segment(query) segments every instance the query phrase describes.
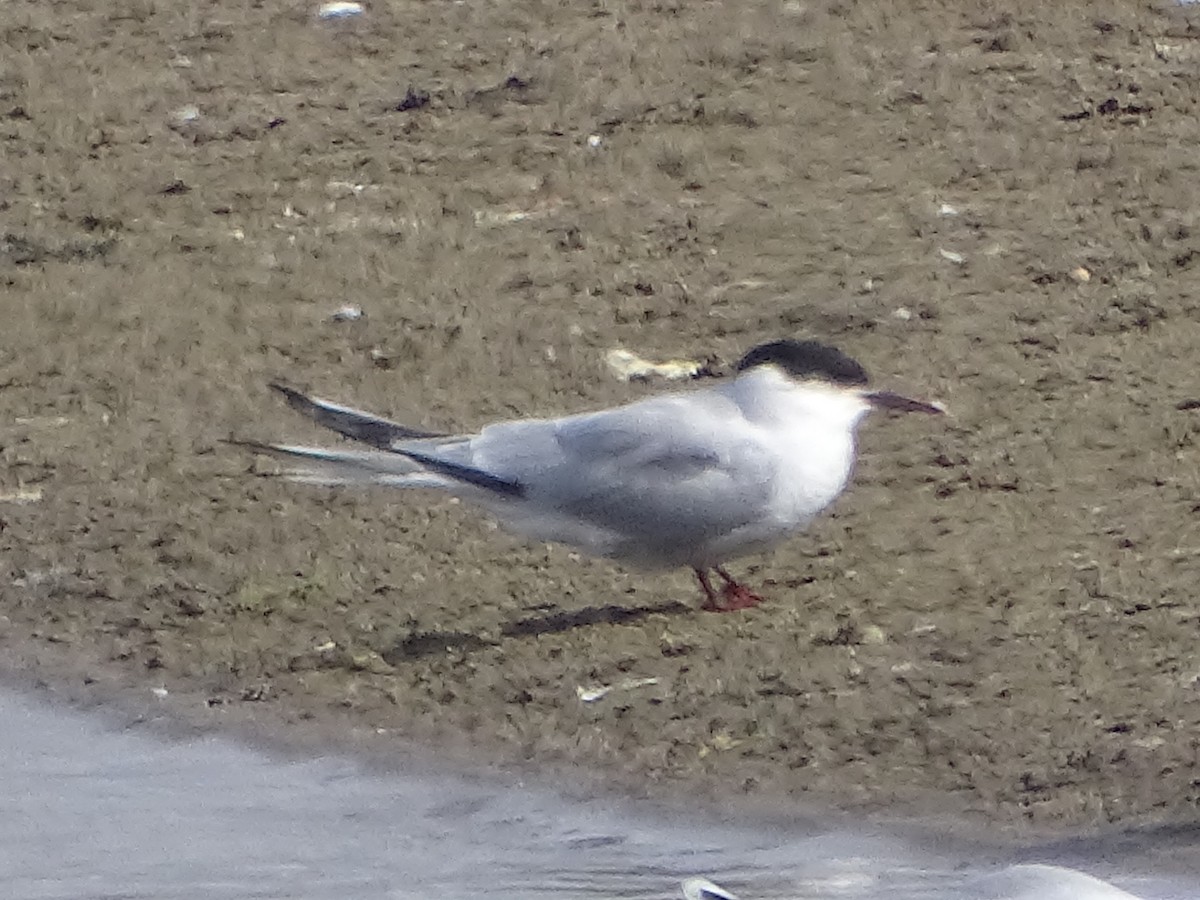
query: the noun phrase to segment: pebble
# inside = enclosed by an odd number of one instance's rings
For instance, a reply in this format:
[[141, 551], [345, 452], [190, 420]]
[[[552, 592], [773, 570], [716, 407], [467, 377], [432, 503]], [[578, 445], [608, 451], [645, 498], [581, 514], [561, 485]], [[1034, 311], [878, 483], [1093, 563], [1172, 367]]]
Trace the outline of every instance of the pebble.
[[40, 502], [43, 498], [43, 493], [41, 488], [36, 487], [32, 488], [17, 488], [17, 489], [0, 493], [0, 503], [12, 503], [20, 505], [25, 505]]
[[186, 124], [194, 122], [200, 118], [200, 111], [198, 107], [194, 105], [187, 105], [174, 111], [172, 115], [173, 120], [180, 124]]
[[883, 629], [876, 625], [867, 625], [861, 629], [861, 642], [866, 645], [881, 645], [887, 643], [887, 635]]

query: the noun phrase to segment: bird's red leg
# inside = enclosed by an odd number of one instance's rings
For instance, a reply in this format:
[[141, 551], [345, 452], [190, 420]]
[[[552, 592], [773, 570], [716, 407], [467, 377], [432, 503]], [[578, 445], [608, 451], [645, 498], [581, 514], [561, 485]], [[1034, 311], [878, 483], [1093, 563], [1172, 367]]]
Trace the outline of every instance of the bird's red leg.
[[722, 607], [717, 601], [717, 595], [711, 584], [707, 571], [696, 567], [694, 570], [706, 598], [700, 609], [707, 611], [721, 611]]
[[725, 583], [722, 593], [723, 602], [719, 608], [723, 611], [732, 611], [746, 609], [756, 606], [762, 602], [763, 598], [735, 580], [723, 567], [718, 566], [714, 569]]

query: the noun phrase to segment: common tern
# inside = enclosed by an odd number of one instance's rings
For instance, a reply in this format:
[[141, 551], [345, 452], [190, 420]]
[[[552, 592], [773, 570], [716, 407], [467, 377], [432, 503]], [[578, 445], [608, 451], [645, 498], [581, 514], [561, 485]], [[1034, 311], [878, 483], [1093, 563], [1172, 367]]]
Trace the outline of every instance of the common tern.
[[[289, 461], [284, 476], [308, 483], [438, 489], [483, 507], [508, 529], [539, 541], [556, 542], [642, 569], [693, 568], [704, 595], [704, 610], [731, 611], [758, 605], [762, 599], [726, 571], [726, 561], [773, 547], [804, 528], [844, 491], [854, 463], [856, 428], [871, 409], [941, 414], [942, 405], [868, 388], [864, 367], [840, 350], [815, 341], [786, 339], [755, 346], [738, 362], [731, 377], [704, 389], [664, 394], [614, 408], [556, 418], [519, 419], [492, 424], [473, 434], [439, 434], [408, 427], [363, 411], [313, 397], [282, 384], [271, 384], [296, 411], [368, 449], [338, 449], [245, 441], [237, 442]], [[715, 590], [709, 572], [715, 572], [723, 584]]]

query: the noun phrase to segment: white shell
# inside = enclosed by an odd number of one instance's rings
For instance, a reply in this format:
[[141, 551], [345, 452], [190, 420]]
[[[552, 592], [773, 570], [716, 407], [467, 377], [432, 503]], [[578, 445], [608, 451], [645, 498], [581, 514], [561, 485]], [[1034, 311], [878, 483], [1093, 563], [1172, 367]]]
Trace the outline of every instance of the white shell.
[[1136, 896], [1084, 873], [1070, 868], [1041, 864], [1022, 864], [1012, 866], [978, 880], [973, 886], [976, 890], [971, 896], [984, 900], [1141, 900]]
[[681, 380], [695, 377], [700, 371], [702, 364], [693, 360], [671, 360], [661, 363], [652, 362], [622, 348], [613, 348], [605, 355], [606, 363], [616, 375], [626, 381], [630, 380], [655, 376], [671, 380]]
[[686, 900], [739, 900], [736, 896], [704, 878], [694, 877], [682, 881], [682, 892]]
[[325, 2], [318, 8], [317, 16], [321, 19], [330, 19], [347, 18], [362, 15], [365, 10], [363, 4], [346, 0], [338, 0], [338, 2]]
[[658, 677], [631, 677], [612, 685], [576, 686], [577, 699], [585, 703], [591, 703], [599, 700], [614, 690], [630, 690], [645, 686], [658, 684]]

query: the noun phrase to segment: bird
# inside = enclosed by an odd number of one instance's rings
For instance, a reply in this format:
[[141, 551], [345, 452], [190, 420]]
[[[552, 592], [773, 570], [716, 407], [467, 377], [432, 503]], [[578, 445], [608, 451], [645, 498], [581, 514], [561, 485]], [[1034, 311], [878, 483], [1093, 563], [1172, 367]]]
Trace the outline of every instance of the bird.
[[870, 388], [864, 366], [839, 349], [815, 340], [786, 338], [753, 346], [736, 364], [729, 376], [702, 388], [663, 393], [612, 408], [554, 418], [520, 418], [490, 424], [475, 433], [443, 434], [410, 427], [367, 412], [309, 395], [279, 381], [269, 384], [296, 412], [364, 446], [333, 448], [239, 440], [234, 443], [287, 461], [279, 474], [296, 482], [436, 489], [480, 506], [507, 529], [533, 540], [560, 544], [643, 571], [691, 567], [703, 592], [702, 610], [729, 612], [757, 606], [763, 598], [733, 577], [724, 566], [731, 560], [770, 549], [804, 529], [846, 489], [856, 456], [856, 429], [871, 410], [943, 414], [943, 405]]

